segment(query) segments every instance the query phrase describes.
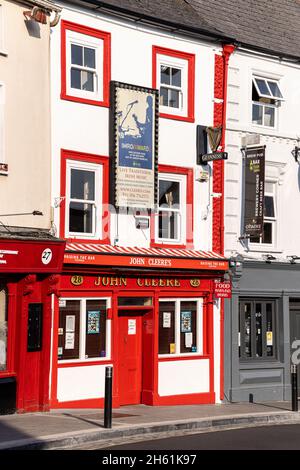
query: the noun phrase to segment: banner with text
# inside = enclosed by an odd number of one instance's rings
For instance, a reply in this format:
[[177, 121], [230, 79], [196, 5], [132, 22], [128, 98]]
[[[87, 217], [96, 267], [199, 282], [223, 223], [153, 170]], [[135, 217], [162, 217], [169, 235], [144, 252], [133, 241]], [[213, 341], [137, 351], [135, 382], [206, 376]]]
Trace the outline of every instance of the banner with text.
[[244, 235], [255, 236], [260, 236], [263, 231], [264, 199], [264, 188], [265, 166], [265, 147], [258, 147], [254, 148], [246, 148], [245, 152], [244, 169]]
[[158, 98], [157, 90], [144, 88], [117, 82], [112, 82], [113, 107], [112, 112], [114, 122], [112, 149], [114, 154], [112, 159], [114, 167], [112, 172], [113, 182], [113, 201], [116, 207], [122, 208], [153, 209], [156, 201], [157, 166], [158, 128], [157, 116]]

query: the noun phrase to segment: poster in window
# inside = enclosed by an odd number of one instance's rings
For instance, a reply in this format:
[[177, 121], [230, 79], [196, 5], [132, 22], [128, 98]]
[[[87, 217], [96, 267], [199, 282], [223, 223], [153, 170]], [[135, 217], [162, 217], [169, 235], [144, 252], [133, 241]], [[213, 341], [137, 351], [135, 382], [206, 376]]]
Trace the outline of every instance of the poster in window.
[[171, 328], [171, 312], [163, 312], [163, 328]]
[[181, 333], [191, 333], [192, 331], [192, 312], [190, 311], [182, 311], [181, 314]]
[[66, 318], [66, 332], [74, 332], [75, 330], [75, 315], [67, 315]]
[[153, 209], [156, 201], [158, 143], [158, 91], [154, 89], [141, 87], [112, 81], [112, 107], [111, 114], [113, 122], [113, 134], [111, 138], [111, 151], [114, 156], [111, 160], [114, 166], [111, 173], [113, 179], [112, 184], [112, 203], [119, 208]]
[[193, 343], [193, 334], [191, 333], [185, 333], [185, 347], [187, 348], [191, 348]]
[[88, 311], [87, 314], [87, 334], [99, 334], [100, 332], [100, 311]]
[[75, 333], [73, 332], [67, 332], [65, 336], [65, 348], [66, 350], [70, 349], [74, 349], [75, 339]]
[[244, 155], [244, 225], [243, 229], [244, 235], [255, 236], [260, 236], [263, 231], [264, 201], [264, 188], [265, 166], [265, 147], [246, 148]]

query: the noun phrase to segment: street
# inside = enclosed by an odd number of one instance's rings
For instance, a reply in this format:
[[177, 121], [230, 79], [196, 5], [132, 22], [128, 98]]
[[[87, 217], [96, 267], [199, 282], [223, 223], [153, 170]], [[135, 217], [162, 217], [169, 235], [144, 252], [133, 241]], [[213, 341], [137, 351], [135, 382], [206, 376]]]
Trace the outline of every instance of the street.
[[[300, 450], [300, 424], [289, 424], [287, 425], [282, 425], [255, 427], [250, 427], [243, 429], [238, 429], [205, 433], [184, 435], [154, 440], [149, 440], [118, 445], [105, 447], [105, 449], [114, 451], [119, 450]], [[103, 443], [89, 443], [79, 448], [82, 450], [95, 450], [99, 449], [103, 450]]]

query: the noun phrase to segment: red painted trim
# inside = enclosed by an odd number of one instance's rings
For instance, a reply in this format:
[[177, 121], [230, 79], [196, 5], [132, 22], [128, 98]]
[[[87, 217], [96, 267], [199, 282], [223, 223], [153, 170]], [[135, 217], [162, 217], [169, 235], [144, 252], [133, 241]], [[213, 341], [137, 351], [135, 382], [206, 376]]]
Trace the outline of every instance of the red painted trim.
[[224, 353], [224, 303], [224, 299], [221, 299], [220, 306], [220, 400], [224, 400]]
[[155, 240], [155, 223], [154, 214], [151, 215], [150, 226], [150, 235], [151, 239], [150, 246], [152, 248], [188, 248], [193, 249], [194, 245], [193, 239], [194, 209], [194, 174], [193, 169], [186, 167], [181, 167], [169, 165], [161, 164], [158, 167], [158, 173], [165, 173], [185, 175], [186, 177], [186, 240], [186, 244], [160, 243]]
[[163, 55], [182, 59], [188, 61], [188, 84], [187, 115], [183, 116], [172, 114], [160, 113], [159, 117], [170, 119], [189, 122], [195, 122], [194, 110], [195, 96], [195, 54], [188, 53], [163, 47], [153, 46], [152, 49], [152, 87], [157, 89], [157, 55]]
[[83, 408], [81, 409], [92, 408], [103, 408], [104, 406], [104, 398], [100, 398], [96, 399], [90, 399], [80, 400], [68, 401], [60, 402], [57, 400], [52, 404], [52, 408], [55, 409], [62, 409], [67, 408], [78, 409]]
[[159, 362], [165, 362], [178, 361], [197, 360], [210, 359], [210, 357], [208, 356], [201, 355], [198, 355], [194, 356], [182, 356], [168, 357], [164, 358], [160, 357], [158, 359]]
[[[60, 236], [67, 239], [69, 241], [77, 242], [110, 244], [109, 229], [110, 231], [110, 214], [108, 209], [109, 201], [109, 157], [61, 149], [61, 163], [60, 186], [60, 195], [63, 199], [60, 205]], [[94, 239], [90, 240], [87, 238], [82, 239], [69, 237], [66, 237], [65, 223], [66, 207], [66, 191], [67, 169], [67, 160], [75, 160], [73, 161], [92, 163], [102, 165], [103, 169], [103, 178], [102, 201], [103, 212], [102, 213], [102, 240], [96, 240]]]
[[215, 404], [215, 393], [208, 392], [208, 393], [189, 394], [185, 395], [177, 395], [163, 396], [158, 396], [156, 401], [154, 404], [158, 406], [186, 405], [209, 404]]
[[[76, 24], [65, 20], [61, 20], [61, 99], [87, 104], [106, 107], [109, 107], [109, 87], [111, 71], [111, 37], [110, 33], [102, 31], [82, 25]], [[103, 41], [103, 72], [102, 70], [103, 78], [103, 99], [100, 101], [77, 97], [67, 94], [66, 77], [66, 31], [68, 30], [74, 31], [89, 36], [95, 37]]]

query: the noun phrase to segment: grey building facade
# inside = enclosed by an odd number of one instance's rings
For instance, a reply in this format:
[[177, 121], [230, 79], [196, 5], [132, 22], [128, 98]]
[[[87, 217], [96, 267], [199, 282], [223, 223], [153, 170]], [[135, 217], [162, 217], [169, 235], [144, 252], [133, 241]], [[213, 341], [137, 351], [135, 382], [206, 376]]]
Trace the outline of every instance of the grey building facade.
[[289, 400], [291, 395], [291, 375], [290, 371], [291, 355], [294, 351], [296, 358], [300, 356], [295, 347], [300, 347], [293, 342], [300, 339], [300, 265], [293, 260], [289, 262], [257, 261], [238, 259], [232, 262], [232, 298], [225, 301], [225, 396], [228, 401], [235, 402], [248, 401], [259, 402]]

